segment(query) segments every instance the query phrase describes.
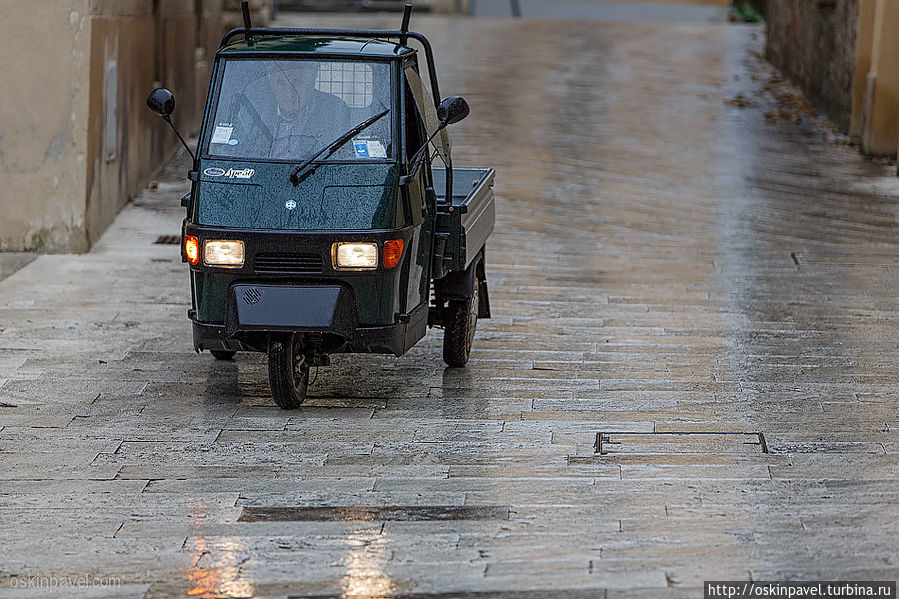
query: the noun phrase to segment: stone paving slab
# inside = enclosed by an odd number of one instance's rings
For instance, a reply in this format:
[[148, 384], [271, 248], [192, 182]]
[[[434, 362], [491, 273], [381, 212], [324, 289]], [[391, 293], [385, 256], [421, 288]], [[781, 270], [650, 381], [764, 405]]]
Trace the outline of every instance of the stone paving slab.
[[[52, 588], [37, 586], [33, 588], [0, 589], [0, 598], [43, 599], [140, 599], [145, 597], [150, 587], [149, 584], [120, 585], [113, 588], [98, 584], [94, 588], [74, 588], [70, 587]], [[28, 578], [23, 579], [27, 584]]]

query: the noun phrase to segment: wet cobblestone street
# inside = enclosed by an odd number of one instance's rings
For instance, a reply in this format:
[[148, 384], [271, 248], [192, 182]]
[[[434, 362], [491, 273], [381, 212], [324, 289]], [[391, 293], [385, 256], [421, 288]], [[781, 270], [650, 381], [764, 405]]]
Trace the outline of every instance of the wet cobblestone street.
[[[467, 97], [472, 115], [451, 129], [456, 166], [496, 167], [497, 217], [486, 260], [493, 319], [480, 321], [471, 360], [465, 369], [445, 369], [436, 328], [405, 357], [348, 355], [319, 370], [303, 408], [285, 412], [272, 405], [264, 357], [246, 353], [227, 363], [191, 351], [189, 280], [177, 246], [152, 244], [159, 235], [179, 234], [186, 183], [163, 177], [157, 190], [141, 194], [89, 255], [44, 255], [0, 283], [0, 597], [420, 597], [453, 591], [472, 598], [701, 598], [703, 580], [896, 580], [899, 576], [899, 252], [899, 180], [894, 167], [867, 161], [807, 116], [799, 124], [770, 118], [773, 99], [759, 92], [774, 73], [759, 60], [761, 27], [702, 23], [611, 23], [415, 16], [412, 26], [432, 38], [443, 94]], [[28, 576], [114, 577], [116, 588], [17, 588]], [[394, 28], [398, 17], [328, 17], [333, 24]], [[755, 99], [743, 108], [726, 102], [740, 94]], [[284, 13], [285, 27], [314, 24]]]

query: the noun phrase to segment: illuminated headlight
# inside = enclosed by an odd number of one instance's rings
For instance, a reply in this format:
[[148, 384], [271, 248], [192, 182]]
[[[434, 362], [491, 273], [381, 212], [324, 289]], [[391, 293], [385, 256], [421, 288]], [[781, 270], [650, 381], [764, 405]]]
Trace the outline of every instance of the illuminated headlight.
[[377, 244], [368, 242], [362, 243], [339, 242], [332, 245], [332, 262], [335, 269], [376, 269], [378, 265], [378, 248]]
[[243, 266], [245, 258], [244, 241], [213, 240], [207, 240], [204, 244], [204, 263], [208, 266], [213, 266], [233, 268], [238, 268]]

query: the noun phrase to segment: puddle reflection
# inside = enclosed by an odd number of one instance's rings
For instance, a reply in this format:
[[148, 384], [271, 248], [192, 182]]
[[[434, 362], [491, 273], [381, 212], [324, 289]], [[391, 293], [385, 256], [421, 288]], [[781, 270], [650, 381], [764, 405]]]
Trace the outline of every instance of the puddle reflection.
[[[202, 504], [190, 504], [193, 534], [190, 540], [190, 551], [194, 558], [194, 566], [188, 572], [188, 581], [191, 588], [187, 592], [188, 597], [226, 599], [243, 599], [255, 596], [255, 589], [251, 581], [239, 580], [240, 572], [240, 564], [248, 559], [249, 549], [241, 540], [231, 537], [217, 538], [213, 547], [204, 537], [202, 527], [206, 520], [209, 508]], [[215, 566], [216, 563], [234, 564], [225, 566]]]
[[355, 530], [346, 538], [351, 548], [346, 557], [346, 571], [340, 582], [342, 598], [365, 596], [370, 597], [387, 597], [396, 593], [399, 589], [386, 571], [386, 565], [391, 556], [388, 537], [379, 530], [368, 528]]

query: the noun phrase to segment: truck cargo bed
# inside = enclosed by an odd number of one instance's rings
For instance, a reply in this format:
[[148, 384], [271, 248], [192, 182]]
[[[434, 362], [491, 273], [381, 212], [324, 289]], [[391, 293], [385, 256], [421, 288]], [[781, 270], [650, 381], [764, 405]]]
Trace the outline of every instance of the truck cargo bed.
[[448, 204], [445, 200], [445, 169], [433, 167], [432, 172], [434, 185], [438, 198], [438, 215], [436, 229], [438, 236], [444, 236], [446, 240], [443, 260], [446, 270], [453, 271], [465, 270], [482, 249], [495, 224], [495, 207], [493, 186], [495, 173], [493, 168], [453, 168], [453, 196]]

